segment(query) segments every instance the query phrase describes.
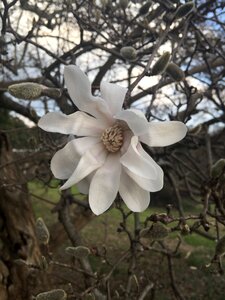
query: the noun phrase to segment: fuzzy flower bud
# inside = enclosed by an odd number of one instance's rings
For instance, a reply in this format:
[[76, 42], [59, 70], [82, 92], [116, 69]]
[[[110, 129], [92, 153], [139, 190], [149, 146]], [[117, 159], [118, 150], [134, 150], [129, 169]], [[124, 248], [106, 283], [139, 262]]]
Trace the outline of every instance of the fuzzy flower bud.
[[120, 53], [124, 58], [131, 61], [135, 60], [137, 55], [137, 51], [132, 47], [131, 46], [128, 46], [121, 48]]
[[180, 226], [181, 232], [182, 235], [186, 235], [190, 234], [190, 226], [189, 228], [188, 224], [183, 224]]
[[146, 238], [153, 240], [161, 240], [168, 236], [168, 229], [163, 225], [159, 223], [153, 223], [151, 227], [150, 228], [146, 228], [142, 230], [141, 229], [140, 236]]
[[19, 266], [26, 266], [27, 264], [25, 260], [21, 259], [15, 259], [14, 262], [16, 264]]
[[78, 246], [76, 247], [67, 247], [65, 250], [65, 252], [69, 255], [74, 257], [80, 259], [87, 257], [90, 253], [90, 252], [89, 248], [88, 248], [84, 246]]
[[48, 244], [50, 236], [48, 229], [44, 222], [42, 218], [38, 218], [36, 222], [36, 231], [37, 237], [39, 241], [42, 244], [46, 244], [44, 245]]
[[56, 289], [46, 292], [41, 293], [37, 295], [36, 300], [65, 300], [67, 299], [67, 295], [64, 290], [60, 289]]
[[45, 256], [41, 256], [40, 263], [39, 261], [39, 266], [41, 270], [47, 270], [49, 265], [48, 264], [47, 260]]
[[169, 62], [170, 58], [170, 52], [166, 51], [168, 52], [163, 53], [163, 55], [157, 60], [152, 69], [152, 75], [157, 75], [162, 74], [165, 70]]
[[15, 84], [9, 86], [8, 88], [8, 92], [13, 96], [17, 98], [28, 100], [33, 100], [37, 99], [42, 96], [42, 91], [44, 86], [37, 83], [27, 82], [23, 83]]
[[178, 7], [178, 8], [175, 14], [175, 18], [178, 19], [182, 18], [186, 16], [190, 13], [192, 12], [195, 7], [195, 6], [194, 2], [190, 1], [192, 2], [188, 2]]
[[215, 178], [219, 178], [223, 173], [224, 171], [225, 173], [225, 159], [219, 159], [212, 167], [212, 177]]
[[180, 69], [179, 66], [178, 66], [174, 63], [169, 63], [166, 69], [166, 71], [168, 74], [173, 80], [178, 82], [183, 80], [185, 79], [185, 75], [183, 71], [183, 70]]

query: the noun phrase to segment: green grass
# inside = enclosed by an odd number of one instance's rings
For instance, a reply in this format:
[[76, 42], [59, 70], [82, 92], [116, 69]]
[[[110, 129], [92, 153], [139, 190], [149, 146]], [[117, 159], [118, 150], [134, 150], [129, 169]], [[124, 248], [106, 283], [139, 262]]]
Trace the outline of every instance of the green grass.
[[[45, 220], [46, 224], [49, 225], [55, 222], [56, 221], [56, 217], [51, 211], [56, 203], [60, 200], [60, 196], [59, 192], [57, 188], [48, 188], [41, 182], [37, 181], [33, 181], [28, 183], [28, 187], [31, 194], [31, 197], [32, 203], [36, 218], [41, 217]], [[51, 205], [49, 201], [53, 203]]]
[[[58, 202], [59, 202], [60, 198], [60, 192], [59, 188], [61, 183], [57, 180], [52, 180], [50, 187], [45, 185], [45, 184], [37, 180], [28, 183], [28, 187], [30, 194], [31, 192], [31, 197], [32, 203], [36, 218], [41, 217], [45, 220], [46, 224], [49, 225], [53, 224], [56, 220], [56, 216], [51, 211]], [[72, 187], [72, 193], [75, 195], [79, 194], [76, 188], [77, 187]], [[82, 199], [82, 195], [78, 198]]]
[[[29, 189], [30, 193], [37, 196], [32, 196], [32, 202], [36, 217], [42, 217], [45, 221], [47, 225], [53, 224], [56, 220], [56, 216], [51, 211], [60, 199], [59, 182], [56, 180], [52, 180], [50, 188], [45, 186], [42, 182], [38, 181], [33, 181], [28, 184]], [[94, 218], [83, 230], [86, 236], [91, 238], [96, 232], [97, 227], [99, 240], [100, 240], [104, 237], [104, 233], [107, 222], [108, 226], [107, 230], [108, 230], [110, 234], [116, 234], [119, 224], [122, 220], [122, 216], [118, 209], [114, 208], [105, 213], [101, 215]], [[203, 237], [193, 233], [193, 234], [188, 235], [183, 238], [186, 243], [194, 247], [204, 247], [210, 250], [214, 248], [215, 242]], [[140, 222], [144, 222], [146, 218], [153, 214], [165, 213], [165, 209], [161, 207], [150, 207], [150, 208], [140, 214]], [[132, 229], [134, 222], [134, 216], [132, 213], [127, 219], [128, 228]], [[177, 236], [177, 232], [169, 234], [170, 238], [174, 238]], [[78, 193], [76, 187], [73, 187], [72, 191], [73, 195]], [[172, 210], [172, 215], [178, 216], [178, 212], [176, 210]], [[128, 212], [128, 208], [124, 207], [125, 212]], [[189, 204], [187, 207], [189, 211], [191, 208]], [[194, 207], [195, 211], [198, 208]], [[52, 204], [48, 203], [49, 200]], [[169, 227], [174, 225], [173, 223]]]
[[196, 247], [200, 247], [207, 248], [211, 250], [215, 248], [215, 241], [210, 240], [204, 237], [194, 233], [191, 234], [184, 237], [185, 242], [192, 246]]

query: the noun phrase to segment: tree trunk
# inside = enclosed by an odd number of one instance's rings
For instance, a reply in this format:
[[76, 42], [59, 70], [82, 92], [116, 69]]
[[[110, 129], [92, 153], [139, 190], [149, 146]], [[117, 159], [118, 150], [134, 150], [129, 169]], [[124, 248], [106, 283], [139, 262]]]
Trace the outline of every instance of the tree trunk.
[[19, 169], [13, 162], [13, 153], [11, 149], [6, 135], [0, 132], [0, 300], [28, 300], [32, 299], [32, 292], [33, 288], [32, 283], [32, 273], [26, 265], [16, 263], [15, 261], [19, 259], [26, 261], [27, 264], [37, 265], [40, 257], [40, 252], [38, 243], [35, 232], [35, 220], [30, 200], [27, 191], [27, 187], [26, 183], [23, 183], [23, 177], [19, 171]]

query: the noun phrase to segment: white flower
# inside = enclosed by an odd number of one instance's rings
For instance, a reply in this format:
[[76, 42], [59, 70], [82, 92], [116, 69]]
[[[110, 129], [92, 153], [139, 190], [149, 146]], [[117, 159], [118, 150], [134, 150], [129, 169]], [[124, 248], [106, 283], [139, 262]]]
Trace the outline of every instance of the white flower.
[[66, 86], [73, 101], [80, 111], [67, 115], [57, 112], [46, 113], [39, 121], [39, 125], [43, 130], [65, 134], [72, 134], [78, 137], [68, 142], [64, 148], [55, 153], [51, 161], [51, 169], [55, 177], [63, 180], [68, 179], [60, 189], [66, 189], [76, 184], [81, 193], [89, 194], [89, 206], [95, 214], [99, 215], [108, 209], [115, 199], [118, 192], [130, 210], [139, 213], [148, 207], [150, 200], [150, 192], [159, 191], [163, 186], [163, 172], [161, 168], [144, 150], [140, 142], [144, 143], [151, 147], [167, 146], [182, 140], [186, 134], [187, 128], [183, 123], [178, 121], [154, 122], [148, 122], [143, 113], [133, 109], [123, 110], [122, 106], [127, 89], [111, 83], [102, 82], [100, 88], [102, 98], [93, 96], [91, 92], [91, 85], [87, 77], [78, 67], [70, 65], [66, 67], [64, 73]]

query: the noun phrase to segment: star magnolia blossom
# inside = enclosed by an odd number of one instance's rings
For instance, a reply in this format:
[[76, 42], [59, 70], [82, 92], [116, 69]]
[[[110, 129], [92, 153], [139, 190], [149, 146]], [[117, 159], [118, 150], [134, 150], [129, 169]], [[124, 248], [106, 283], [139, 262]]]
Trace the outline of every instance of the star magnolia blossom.
[[126, 88], [102, 81], [100, 88], [102, 98], [93, 96], [91, 92], [91, 85], [87, 77], [78, 67], [70, 65], [65, 67], [64, 73], [66, 86], [73, 101], [80, 111], [67, 115], [57, 112], [46, 113], [39, 121], [39, 126], [45, 131], [76, 135], [76, 138], [68, 142], [64, 148], [55, 153], [51, 161], [51, 169], [55, 177], [66, 181], [61, 187], [61, 191], [76, 184], [81, 193], [88, 194], [90, 207], [95, 214], [99, 215], [108, 209], [115, 199], [118, 192], [130, 210], [139, 213], [148, 207], [150, 200], [150, 192], [159, 191], [163, 186], [163, 172], [161, 168], [145, 151], [140, 142], [144, 143], [151, 147], [167, 146], [182, 140], [186, 134], [187, 128], [183, 123], [177, 121], [155, 122], [148, 122], [143, 113], [133, 109], [123, 110], [122, 106], [127, 90]]

